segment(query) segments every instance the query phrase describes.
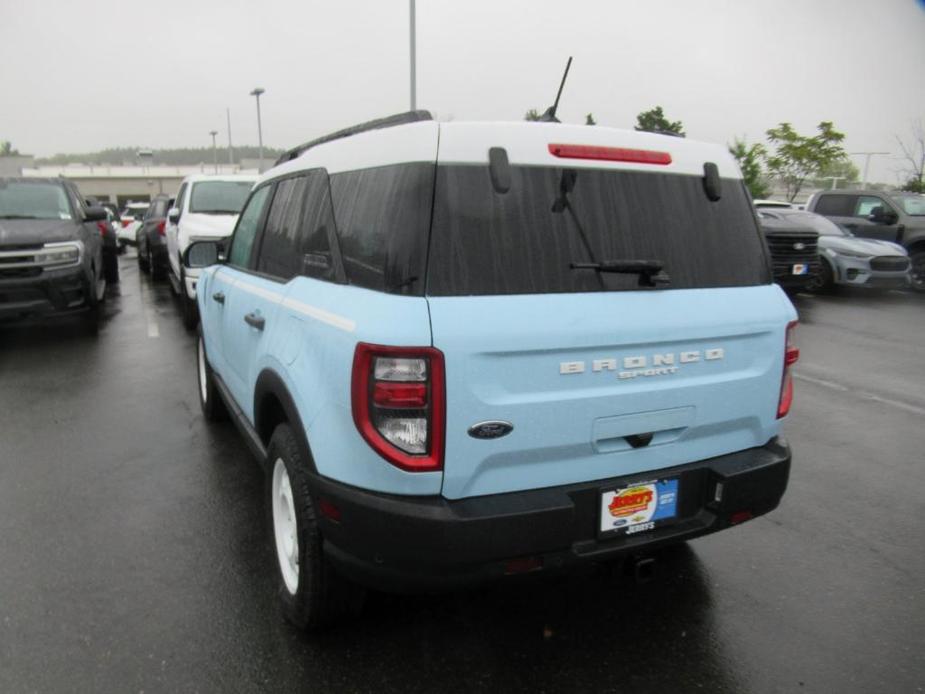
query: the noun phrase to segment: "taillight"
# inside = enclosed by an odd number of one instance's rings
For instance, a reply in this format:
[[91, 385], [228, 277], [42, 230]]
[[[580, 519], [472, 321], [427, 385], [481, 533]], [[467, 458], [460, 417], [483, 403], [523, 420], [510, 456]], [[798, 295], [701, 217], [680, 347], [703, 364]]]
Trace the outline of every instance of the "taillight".
[[791, 368], [799, 359], [799, 349], [795, 346], [794, 339], [794, 334], [798, 321], [793, 321], [788, 324], [786, 332], [783, 374], [777, 414], [777, 418], [781, 418], [787, 415], [791, 407], [793, 399], [793, 382]]
[[97, 221], [97, 226], [101, 236], [105, 236], [107, 231], [106, 224], [101, 221]]
[[122, 219], [121, 222], [123, 228], [125, 228], [129, 226], [133, 223], [134, 220], [129, 218], [130, 219]]
[[561, 158], [566, 158], [623, 162], [660, 165], [667, 165], [672, 163], [672, 156], [667, 152], [600, 146], [564, 144], [548, 144], [548, 151], [554, 156]]
[[157, 228], [157, 233], [161, 236], [165, 236], [165, 232], [166, 220], [163, 220], [158, 223]]
[[355, 423], [360, 433], [370, 446], [390, 463], [406, 471], [419, 472], [441, 470], [443, 465], [445, 413], [445, 382], [443, 354], [439, 350], [428, 347], [395, 347], [358, 343], [354, 355], [352, 379], [352, 410]]

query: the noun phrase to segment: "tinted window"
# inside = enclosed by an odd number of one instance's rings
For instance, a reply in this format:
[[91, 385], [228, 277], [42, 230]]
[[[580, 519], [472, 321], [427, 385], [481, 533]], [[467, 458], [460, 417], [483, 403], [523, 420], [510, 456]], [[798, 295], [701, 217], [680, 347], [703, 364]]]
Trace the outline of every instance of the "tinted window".
[[328, 178], [326, 171], [315, 171], [310, 173], [307, 179], [308, 183], [303, 215], [300, 254], [302, 259], [300, 272], [306, 276], [330, 281], [335, 279], [336, 275], [331, 245], [331, 237], [335, 229]]
[[[500, 195], [493, 190], [487, 166], [438, 166], [427, 293], [437, 295], [549, 293], [638, 289], [638, 276], [571, 269], [571, 263], [629, 260], [656, 260], [670, 277], [669, 289], [758, 285], [770, 281], [763, 244], [744, 186], [737, 180], [723, 180], [721, 200], [708, 201], [701, 177], [643, 172], [542, 167], [512, 167], [510, 192]], [[571, 175], [575, 183], [570, 193], [562, 194], [561, 189]]]
[[341, 173], [330, 176], [331, 192], [339, 242], [347, 279], [352, 284], [385, 292], [422, 295], [426, 248], [433, 194], [434, 164], [412, 163]]
[[272, 186], [265, 186], [254, 192], [241, 215], [238, 221], [234, 234], [228, 261], [230, 265], [242, 268], [248, 268], [250, 264], [251, 253], [262, 216], [264, 206]]
[[190, 203], [190, 212], [208, 214], [238, 214], [241, 210], [254, 183], [246, 181], [205, 181], [192, 184]]
[[287, 281], [297, 274], [301, 265], [301, 258], [298, 251], [303, 199], [306, 187], [306, 177], [288, 178], [279, 182], [268, 213], [257, 264], [258, 271]]
[[861, 217], [867, 217], [871, 215], [875, 207], [882, 207], [885, 212], [892, 209], [884, 200], [876, 196], [859, 196], [856, 208], [853, 213], [854, 216]]
[[814, 207], [813, 211], [819, 214], [830, 216], [852, 216], [854, 211], [854, 204], [857, 198], [856, 196], [846, 195], [827, 195], [823, 194], [819, 199]]
[[55, 183], [12, 181], [0, 181], [0, 218], [72, 219], [72, 212], [68, 199], [68, 195], [63, 186]]

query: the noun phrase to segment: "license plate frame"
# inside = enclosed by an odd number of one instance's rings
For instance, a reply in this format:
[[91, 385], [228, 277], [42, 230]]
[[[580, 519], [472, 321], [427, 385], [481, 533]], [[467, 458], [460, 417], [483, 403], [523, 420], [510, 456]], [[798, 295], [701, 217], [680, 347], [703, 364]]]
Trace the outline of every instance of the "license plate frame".
[[598, 534], [602, 536], [631, 536], [652, 531], [657, 528], [677, 521], [679, 508], [680, 482], [679, 476], [670, 478], [651, 479], [618, 486], [603, 487], [599, 493]]
[[793, 275], [800, 276], [809, 274], [809, 265], [805, 263], [792, 264], [791, 271]]

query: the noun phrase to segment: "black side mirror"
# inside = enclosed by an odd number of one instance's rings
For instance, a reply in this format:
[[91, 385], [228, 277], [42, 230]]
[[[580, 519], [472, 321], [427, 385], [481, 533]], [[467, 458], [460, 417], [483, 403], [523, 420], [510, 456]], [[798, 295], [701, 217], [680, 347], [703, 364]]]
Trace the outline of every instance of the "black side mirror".
[[898, 220], [898, 215], [893, 211], [888, 209], [883, 206], [875, 206], [871, 211], [868, 217], [869, 221], [880, 224], [888, 225], [895, 224]]
[[182, 256], [183, 265], [188, 269], [199, 269], [224, 262], [225, 258], [224, 253], [225, 244], [224, 241], [197, 241], [188, 246]]
[[85, 217], [85, 222], [107, 221], [107, 214], [105, 208], [98, 206], [91, 206], [86, 208]]

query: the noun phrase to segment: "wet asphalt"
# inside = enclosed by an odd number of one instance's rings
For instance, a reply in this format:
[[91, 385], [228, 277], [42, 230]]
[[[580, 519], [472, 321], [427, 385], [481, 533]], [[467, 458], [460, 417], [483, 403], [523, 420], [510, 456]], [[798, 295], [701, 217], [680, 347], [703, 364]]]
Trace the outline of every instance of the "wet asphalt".
[[741, 526], [658, 554], [655, 580], [640, 584], [616, 569], [500, 585], [452, 595], [413, 597], [371, 595], [362, 613], [322, 636], [304, 636], [283, 623], [275, 606], [273, 567], [262, 503], [263, 477], [232, 425], [207, 426], [198, 410], [193, 336], [183, 329], [168, 286], [139, 275], [132, 251], [121, 260], [122, 284], [109, 298], [100, 337], [88, 337], [77, 323], [0, 329], [0, 692], [526, 691], [711, 692], [925, 692], [925, 297], [896, 292], [795, 298], [802, 319], [796, 402], [785, 429], [795, 451], [790, 486], [779, 510]]

